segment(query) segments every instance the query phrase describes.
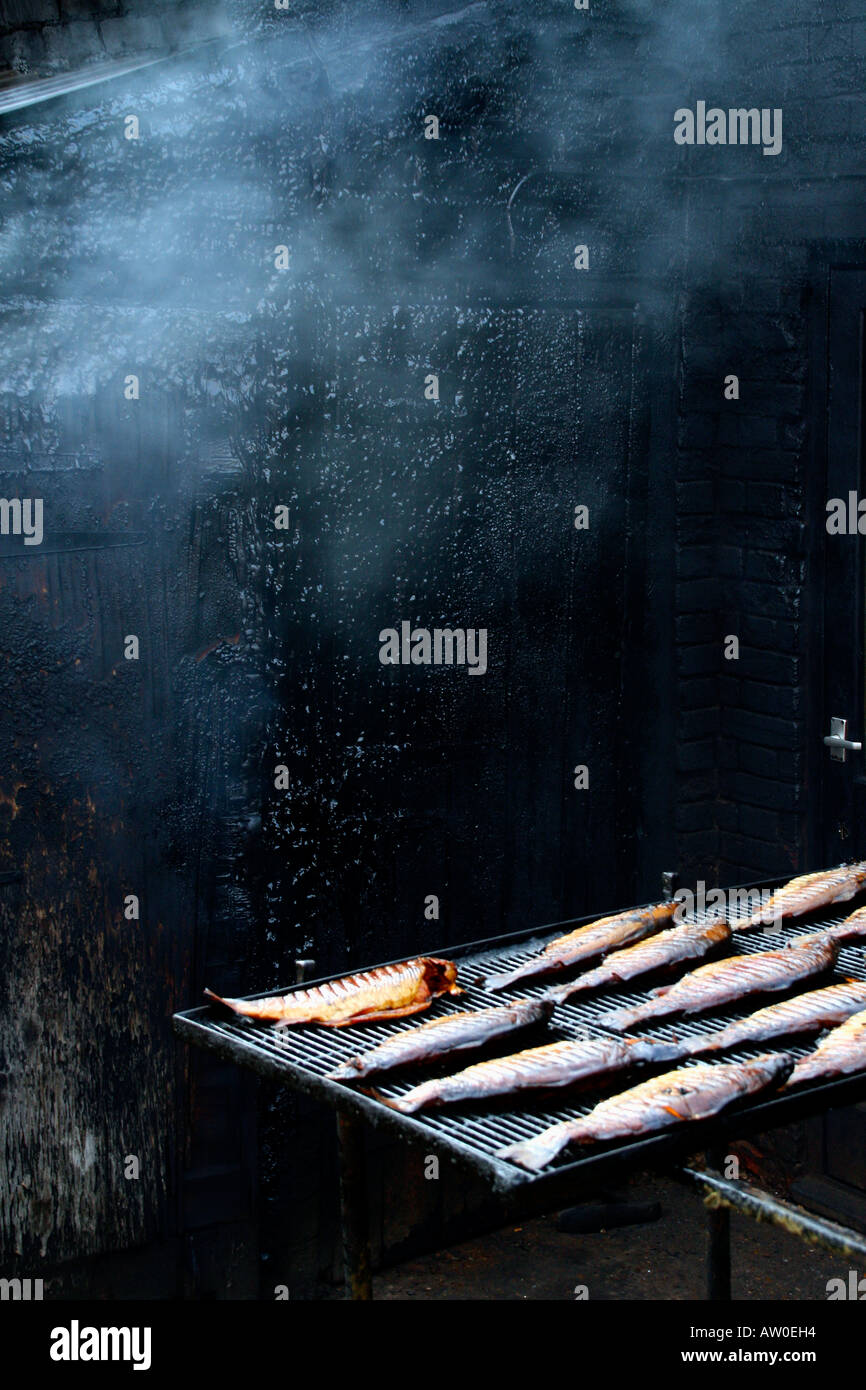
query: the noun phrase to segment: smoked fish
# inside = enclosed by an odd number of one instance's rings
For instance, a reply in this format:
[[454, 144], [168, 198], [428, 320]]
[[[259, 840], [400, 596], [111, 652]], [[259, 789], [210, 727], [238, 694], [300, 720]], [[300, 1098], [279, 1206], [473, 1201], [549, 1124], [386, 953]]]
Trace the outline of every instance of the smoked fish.
[[547, 1090], [593, 1080], [642, 1063], [667, 1062], [681, 1058], [682, 1050], [674, 1044], [658, 1043], [651, 1039], [601, 1038], [561, 1041], [471, 1066], [451, 1076], [422, 1083], [398, 1099], [386, 1099], [388, 1105], [404, 1113], [466, 1101], [480, 1101], [530, 1090]]
[[744, 931], [779, 922], [783, 919], [800, 916], [831, 904], [850, 900], [866, 886], [866, 860], [856, 863], [841, 865], [834, 869], [803, 875], [793, 879], [771, 895], [766, 904], [748, 917], [734, 923], [735, 930]]
[[575, 994], [606, 985], [612, 986], [691, 959], [701, 958], [718, 945], [728, 942], [732, 935], [732, 928], [725, 922], [720, 920], [712, 922], [691, 922], [672, 928], [624, 950], [614, 952], [595, 968], [579, 976], [575, 981], [548, 991], [545, 997], [558, 1004], [564, 1003]]
[[862, 939], [866, 939], [866, 908], [860, 908], [840, 923], [833, 925], [817, 928], [815, 932], [795, 938], [795, 943], [799, 944], [827, 935], [841, 946]]
[[406, 962], [381, 967], [315, 986], [257, 1000], [227, 999], [205, 989], [205, 995], [244, 1017], [272, 1022], [279, 1028], [310, 1023], [339, 1027], [351, 1024], [409, 1016], [427, 1009], [434, 998], [445, 994], [458, 995], [465, 992], [456, 985], [457, 967], [453, 962], [435, 958], [420, 957]]
[[601, 1102], [584, 1117], [559, 1123], [545, 1130], [536, 1137], [505, 1147], [496, 1156], [537, 1172], [548, 1164], [569, 1144], [582, 1144], [653, 1133], [685, 1121], [702, 1119], [715, 1115], [737, 1100], [781, 1084], [791, 1072], [794, 1059], [787, 1054], [765, 1054], [747, 1062], [698, 1064], [656, 1076], [625, 1092]]
[[784, 990], [805, 979], [831, 968], [835, 963], [840, 945], [824, 933], [812, 939], [799, 939], [787, 947], [771, 951], [735, 956], [701, 966], [673, 984], [654, 990], [646, 1003], [606, 1013], [597, 1021], [620, 1032], [645, 1021], [673, 1014], [689, 1014], [733, 1003], [750, 994]]
[[766, 1007], [717, 1031], [684, 1042], [683, 1052], [690, 1056], [725, 1049], [745, 1043], [757, 1043], [779, 1037], [821, 1030], [841, 1023], [866, 1008], [866, 982], [852, 980], [809, 991]]
[[855, 1014], [821, 1040], [814, 1051], [797, 1062], [787, 1085], [791, 1087], [810, 1081], [816, 1081], [849, 1074], [866, 1069], [866, 1012], [861, 1011]]
[[627, 946], [659, 931], [671, 918], [680, 904], [672, 900], [644, 908], [630, 909], [582, 926], [550, 943], [537, 955], [513, 971], [490, 976], [481, 983], [487, 989], [503, 989], [525, 979], [546, 975], [576, 964], [601, 957], [618, 948]]
[[443, 1017], [402, 1031], [388, 1038], [377, 1046], [349, 1059], [328, 1075], [332, 1080], [356, 1080], [407, 1065], [430, 1061], [447, 1054], [478, 1048], [501, 1037], [549, 1020], [554, 1008], [552, 1000], [527, 999], [487, 1009], [470, 1012], [450, 1013]]

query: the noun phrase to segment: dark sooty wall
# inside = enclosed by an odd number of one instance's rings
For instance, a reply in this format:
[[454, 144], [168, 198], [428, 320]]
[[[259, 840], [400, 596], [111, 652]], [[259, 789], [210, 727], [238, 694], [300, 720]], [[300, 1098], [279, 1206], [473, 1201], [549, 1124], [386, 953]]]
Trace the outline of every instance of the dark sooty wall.
[[[53, 1272], [56, 1290], [99, 1288], [105, 1252], [144, 1249], [112, 1286], [215, 1297], [308, 1291], [332, 1263], [332, 1125], [311, 1108], [174, 1048], [167, 1020], [209, 985], [230, 994], [290, 983], [296, 957], [314, 957], [322, 974], [658, 895], [662, 869], [735, 877], [796, 867], [803, 852], [800, 681], [806, 423], [808, 256], [823, 238], [858, 235], [862, 191], [855, 156], [860, 6], [665, 6], [634, 3], [579, 13], [563, 3], [310, 7], [306, 18], [227, 5], [234, 48], [9, 119], [0, 138], [3, 213], [2, 484], [4, 495], [45, 497], [44, 545], [0, 561], [4, 697], [1, 866], [24, 880], [0, 891], [6, 1144], [0, 1211], [4, 1268]], [[392, 1249], [416, 1225], [473, 1204], [462, 1177], [424, 1183], [421, 1158], [376, 1151], [374, 1239]], [[677, 147], [672, 111], [699, 100], [784, 108], [784, 152]], [[487, 629], [488, 672], [379, 663], [379, 631], [401, 625]], [[720, 655], [727, 632], [743, 644], [735, 677]], [[740, 375], [740, 401], [722, 400], [727, 373]], [[126, 894], [139, 896], [140, 921], [124, 919]], [[575, 506], [589, 507], [589, 530], [574, 529]], [[589, 270], [574, 269], [575, 246], [588, 246]], [[423, 138], [428, 115], [439, 117], [439, 140]], [[127, 636], [139, 637], [139, 660], [124, 659]]]

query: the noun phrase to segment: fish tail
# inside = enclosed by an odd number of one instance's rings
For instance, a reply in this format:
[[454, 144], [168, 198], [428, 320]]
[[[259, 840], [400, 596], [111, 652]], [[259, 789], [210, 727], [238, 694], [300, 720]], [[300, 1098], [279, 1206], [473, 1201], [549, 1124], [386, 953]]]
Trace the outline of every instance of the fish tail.
[[213, 1001], [239, 1014], [244, 1014], [250, 1012], [250, 1006], [242, 1001], [228, 998], [220, 996], [209, 989], [210, 988], [204, 988], [204, 995]]
[[326, 1079], [335, 1080], [352, 1080], [361, 1079], [367, 1074], [362, 1067], [353, 1065], [350, 1061], [341, 1065], [334, 1070], [326, 1074]]
[[442, 1099], [439, 1087], [440, 1083], [433, 1081], [429, 1081], [420, 1084], [410, 1089], [401, 1096], [391, 1098], [386, 1096], [374, 1088], [370, 1088], [369, 1093], [388, 1107], [405, 1114], [413, 1114], [427, 1106], [435, 1106], [441, 1103]]
[[748, 1039], [738, 1039], [732, 1036], [728, 1037], [720, 1034], [717, 1038], [709, 1035], [692, 1039], [683, 1044], [683, 1057], [699, 1056], [703, 1054], [717, 1052], [736, 1045], [738, 1041], [748, 1041]]
[[421, 1108], [422, 1101], [411, 1099], [410, 1093], [405, 1097], [390, 1098], [371, 1087], [370, 1092], [371, 1096], [387, 1107], [404, 1114], [411, 1114]]
[[496, 1156], [516, 1164], [530, 1171], [539, 1171], [550, 1163], [567, 1144], [579, 1136], [579, 1128], [573, 1121], [553, 1126], [532, 1139], [514, 1144], [499, 1150]]
[[779, 925], [773, 912], [771, 912], [769, 903], [747, 917], [734, 920], [730, 924], [735, 931], [740, 932], [752, 930], [760, 926]]
[[616, 1031], [624, 1031], [635, 1023], [640, 1021], [642, 1014], [641, 1008], [622, 1008], [603, 1015], [598, 1021], [605, 1026], [609, 1027]]
[[548, 1003], [551, 1008], [565, 1003], [570, 998], [573, 991], [566, 987], [548, 990], [541, 996], [542, 1002]]
[[539, 973], [543, 973], [537, 962], [531, 962], [512, 971], [485, 977], [480, 981], [481, 986], [486, 989], [498, 990], [507, 988], [512, 984]]

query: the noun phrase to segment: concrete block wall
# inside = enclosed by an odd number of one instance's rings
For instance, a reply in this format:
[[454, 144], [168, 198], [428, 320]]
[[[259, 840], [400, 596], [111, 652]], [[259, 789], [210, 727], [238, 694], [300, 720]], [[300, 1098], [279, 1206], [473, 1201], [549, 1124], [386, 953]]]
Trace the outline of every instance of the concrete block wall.
[[[681, 499], [678, 523], [687, 534], [679, 552], [678, 650], [680, 682], [679, 772], [686, 792], [677, 812], [683, 863], [693, 872], [730, 881], [790, 873], [800, 867], [805, 836], [802, 779], [806, 738], [802, 684], [812, 638], [804, 622], [805, 540], [806, 388], [809, 327], [800, 272], [792, 270], [789, 243], [775, 245], [776, 280], [757, 277], [721, 288], [713, 307], [697, 307], [685, 318], [679, 464]], [[705, 381], [689, 347], [712, 343], [719, 359], [714, 379]], [[723, 380], [730, 373], [739, 376], [740, 400], [724, 400]], [[738, 659], [725, 659], [725, 641], [732, 636], [739, 641]], [[782, 358], [767, 349], [776, 338], [791, 344]], [[764, 313], [744, 314], [742, 304], [764, 304]], [[812, 230], [804, 209], [803, 238]], [[731, 214], [719, 211], [723, 229]], [[710, 517], [716, 537], [707, 540]]]
[[[736, 7], [723, 47], [730, 66], [724, 83], [694, 93], [716, 104], [781, 107], [785, 142], [781, 155], [755, 163], [734, 158], [742, 152], [689, 150], [691, 183], [688, 257], [701, 273], [684, 287], [680, 356], [678, 494], [679, 834], [683, 871], [730, 883], [802, 869], [809, 811], [804, 769], [809, 742], [821, 732], [806, 724], [805, 685], [809, 664], [822, 658], [804, 599], [813, 580], [808, 571], [807, 530], [823, 521], [809, 514], [808, 469], [818, 414], [810, 400], [810, 305], [817, 265], [829, 263], [834, 242], [863, 247], [862, 89], [866, 72], [866, 4], [861, 0], [831, 0], [798, 6]], [[723, 379], [732, 372], [740, 378], [740, 400], [724, 400]], [[729, 633], [740, 638], [740, 660], [724, 660], [723, 643]]]

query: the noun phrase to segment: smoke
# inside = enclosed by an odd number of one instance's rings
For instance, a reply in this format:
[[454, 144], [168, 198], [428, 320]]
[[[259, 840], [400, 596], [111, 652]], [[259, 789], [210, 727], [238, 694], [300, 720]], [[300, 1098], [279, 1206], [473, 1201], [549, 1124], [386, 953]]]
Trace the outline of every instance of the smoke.
[[[536, 4], [479, 0], [457, 8], [365, 4], [283, 13], [264, 5], [226, 7], [234, 29], [223, 54], [156, 67], [62, 107], [41, 106], [0, 135], [0, 267], [5, 297], [0, 364], [0, 446], [47, 455], [95, 446], [123, 489], [135, 487], [126, 444], [149, 436], [168, 401], [166, 489], [194, 490], [208, 454], [202, 439], [231, 438], [235, 462], [211, 486], [231, 499], [239, 521], [231, 543], [246, 639], [225, 661], [251, 650], [273, 675], [273, 706], [291, 704], [297, 762], [320, 758], [318, 782], [303, 806], [312, 862], [330, 836], [335, 881], [345, 860], [364, 861], [351, 839], [357, 826], [334, 792], [345, 778], [343, 753], [323, 754], [331, 718], [352, 750], [370, 746], [357, 722], [339, 725], [352, 682], [368, 680], [380, 628], [408, 622], [490, 628], [490, 674], [463, 687], [492, 686], [505, 658], [496, 638], [508, 625], [503, 549], [529, 524], [538, 573], [563, 544], [559, 465], [568, 415], [585, 383], [574, 382], [575, 336], [608, 299], [671, 301], [684, 276], [708, 283], [754, 249], [724, 215], [743, 178], [777, 179], [787, 172], [799, 127], [786, 119], [786, 147], [778, 160], [764, 161], [758, 148], [685, 150], [673, 143], [674, 111], [695, 101], [786, 107], [794, 68], [806, 83], [801, 54], [780, 62], [764, 6], [630, 0], [577, 11], [565, 0]], [[620, 532], [612, 446], [580, 461], [581, 498], [593, 500], [600, 531]], [[465, 690], [438, 682], [418, 704], [419, 725], [437, 732], [479, 721]], [[290, 506], [293, 530], [277, 550], [268, 509], [276, 500]], [[614, 389], [583, 400], [582, 409], [617, 426]], [[551, 420], [532, 417], [533, 440], [519, 438], [524, 400], [550, 401]], [[142, 384], [135, 422], [122, 394], [129, 373]], [[388, 700], [383, 696], [378, 769], [387, 767]], [[538, 613], [538, 662], [545, 660], [546, 613]], [[576, 247], [588, 247], [588, 271], [574, 269]], [[424, 396], [429, 374], [439, 377], [439, 401]], [[329, 685], [320, 673], [329, 663], [340, 667]], [[605, 574], [614, 552], [594, 556]], [[326, 823], [332, 804], [343, 830]], [[439, 139], [424, 138], [434, 116]], [[550, 497], [534, 498], [540, 478]]]
[[[18, 393], [32, 381], [49, 394], [94, 390], [133, 357], [165, 363], [166, 334], [176, 364], [206, 360], [214, 340], [213, 315], [290, 315], [298, 295], [379, 304], [384, 319], [396, 301], [525, 294], [527, 300], [580, 294], [572, 246], [590, 246], [589, 292], [601, 273], [666, 284], [683, 262], [690, 192], [684, 180], [726, 178], [760, 162], [760, 150], [682, 150], [673, 143], [673, 111], [697, 98], [728, 104], [782, 105], [783, 76], [761, 58], [754, 6], [633, 0], [576, 11], [563, 0], [541, 6], [480, 1], [440, 14], [373, 6], [286, 14], [263, 6], [226, 8], [234, 36], [219, 60], [178, 63], [96, 90], [91, 104], [57, 112], [46, 106], [0, 138], [0, 182], [5, 200], [0, 259], [7, 304], [26, 303], [40, 319], [40, 342], [56, 361], [35, 353], [26, 315], [4, 335], [3, 381]], [[70, 333], [68, 306], [97, 310], [94, 336]], [[691, 239], [691, 270], [700, 276], [701, 238]], [[289, 270], [274, 270], [276, 246], [288, 246]], [[424, 139], [424, 117], [439, 121], [439, 140]], [[123, 138], [129, 114], [141, 124], [138, 140]]]

